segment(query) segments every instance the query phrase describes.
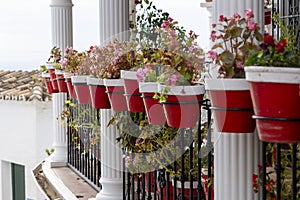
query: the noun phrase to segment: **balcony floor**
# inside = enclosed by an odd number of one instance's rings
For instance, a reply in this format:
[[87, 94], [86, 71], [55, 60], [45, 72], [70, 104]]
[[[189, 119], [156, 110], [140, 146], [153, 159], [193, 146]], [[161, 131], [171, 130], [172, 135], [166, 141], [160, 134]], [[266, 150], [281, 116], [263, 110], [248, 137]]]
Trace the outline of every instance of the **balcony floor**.
[[60, 167], [50, 168], [45, 162], [36, 168], [33, 172], [39, 186], [44, 193], [51, 199], [70, 199], [87, 200], [91, 198], [95, 198], [99, 191], [97, 191], [78, 175], [69, 167]]

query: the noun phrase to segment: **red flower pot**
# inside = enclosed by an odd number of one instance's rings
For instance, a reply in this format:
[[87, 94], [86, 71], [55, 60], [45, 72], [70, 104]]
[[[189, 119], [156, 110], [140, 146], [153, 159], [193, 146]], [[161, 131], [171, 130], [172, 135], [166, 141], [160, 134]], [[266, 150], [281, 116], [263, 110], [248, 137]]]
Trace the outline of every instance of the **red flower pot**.
[[118, 112], [122, 111], [126, 111], [128, 110], [125, 96], [124, 95], [125, 91], [124, 90], [124, 80], [122, 79], [104, 79], [104, 84], [106, 87], [106, 91], [108, 94], [109, 99], [111, 106], [114, 111], [118, 111]]
[[[154, 172], [149, 172], [145, 174], [145, 179], [146, 191], [154, 192], [155, 181], [154, 180]], [[150, 182], [150, 186], [149, 184]]]
[[139, 87], [135, 71], [131, 71], [121, 70], [121, 78], [124, 79], [124, 84], [125, 94], [128, 110], [132, 112], [145, 112], [145, 108], [144, 105], [142, 97], [141, 99], [141, 94], [139, 90]]
[[89, 104], [91, 103], [90, 94], [89, 88], [87, 84], [87, 77], [89, 76], [73, 76], [71, 77], [74, 88], [79, 105], [80, 104]]
[[[184, 190], [183, 188], [184, 194], [183, 193], [184, 197], [184, 198], [181, 199], [190, 199], [190, 194], [192, 191], [193, 195], [193, 200], [197, 200], [198, 198], [198, 189], [197, 191], [198, 182], [193, 182], [193, 186], [192, 190], [190, 187], [190, 183], [189, 181], [185, 181], [187, 182], [184, 182]], [[182, 185], [180, 181], [177, 181], [177, 186], [176, 191], [177, 189], [177, 194], [182, 195]], [[173, 185], [174, 187], [174, 183], [172, 183]]]
[[159, 101], [158, 99], [154, 99], [153, 97], [156, 92], [158, 92], [158, 84], [154, 82], [150, 82], [142, 83], [143, 82], [139, 83], [139, 89], [142, 94], [143, 101], [147, 116], [149, 123], [149, 124], [158, 125], [162, 125], [166, 124], [166, 118], [164, 113], [163, 106]]
[[59, 92], [57, 91], [59, 90], [54, 90], [52, 84], [51, 77], [50, 79], [50, 74], [48, 73], [42, 73], [42, 77], [44, 78], [45, 85], [47, 89], [47, 92], [50, 94]]
[[210, 98], [215, 121], [216, 123], [216, 127], [219, 132], [240, 133], [253, 133], [255, 128], [255, 122], [252, 118], [253, 113], [254, 114], [252, 102], [250, 94], [249, 85], [245, 79], [207, 79], [205, 85], [207, 90]]
[[[203, 97], [205, 90], [203, 84], [198, 86], [171, 86], [167, 97], [166, 102], [162, 102], [164, 111], [167, 121], [167, 125], [177, 128], [187, 128], [194, 127], [199, 120], [201, 103], [200, 101], [204, 98]], [[159, 91], [165, 90], [165, 85], [159, 85]]]
[[90, 95], [93, 107], [99, 109], [110, 109], [111, 107], [109, 100], [108, 95], [106, 92], [106, 87], [104, 86], [103, 79], [95, 78], [90, 78], [90, 76], [87, 80], [87, 84], [89, 87]]
[[53, 89], [58, 91], [58, 84], [56, 78], [55, 69], [55, 65], [57, 64], [53, 63], [47, 63], [46, 65], [46, 69], [47, 68], [50, 75], [51, 80]]
[[[169, 181], [168, 185], [169, 187], [168, 189], [167, 184], [162, 190], [163, 195], [161, 198], [161, 189], [159, 185], [159, 183], [157, 180], [156, 185], [157, 185], [157, 189], [158, 199], [167, 200], [172, 200], [173, 198], [174, 189], [172, 183], [172, 181]], [[167, 190], [169, 193], [169, 198], [167, 198]]]
[[58, 84], [58, 88], [59, 92], [68, 92], [67, 85], [65, 81], [65, 80], [64, 76], [63, 71], [57, 70], [55, 70], [56, 79]]
[[271, 9], [267, 9], [265, 10], [264, 19], [264, 25], [268, 25], [271, 24], [272, 18], [272, 13]]
[[[253, 100], [255, 116], [259, 137], [263, 141], [281, 143], [300, 143], [300, 93], [300, 68], [274, 67], [251, 66], [246, 68], [246, 78], [250, 85], [251, 96]], [[283, 94], [279, 99], [278, 94]]]
[[67, 74], [65, 74], [64, 77], [65, 77], [65, 81], [67, 86], [69, 96], [74, 99], [75, 99], [77, 98], [75, 92], [74, 87], [72, 83], [71, 76]]

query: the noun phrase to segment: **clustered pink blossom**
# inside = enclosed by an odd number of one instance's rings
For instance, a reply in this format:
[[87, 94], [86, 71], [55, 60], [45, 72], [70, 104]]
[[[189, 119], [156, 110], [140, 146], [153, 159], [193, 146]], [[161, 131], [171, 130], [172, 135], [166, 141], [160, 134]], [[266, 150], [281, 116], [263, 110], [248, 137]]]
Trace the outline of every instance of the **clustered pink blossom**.
[[146, 78], [149, 74], [151, 69], [152, 69], [152, 66], [150, 65], [145, 65], [145, 67], [143, 68], [139, 68], [136, 73], [136, 76], [138, 80], [138, 82], [144, 82]]
[[180, 77], [180, 75], [172, 74], [172, 76], [171, 74], [165, 82], [167, 84], [171, 83], [171, 86], [176, 86], [177, 81]]
[[208, 53], [209, 58], [211, 58], [213, 62], [215, 60], [217, 56], [217, 52], [212, 50], [208, 51]]
[[244, 12], [246, 16], [246, 18], [249, 18], [247, 19], [252, 18], [254, 17], [254, 15], [253, 10], [249, 9], [245, 9]]
[[250, 20], [248, 22], [248, 29], [251, 30], [255, 30], [257, 25], [257, 23]]

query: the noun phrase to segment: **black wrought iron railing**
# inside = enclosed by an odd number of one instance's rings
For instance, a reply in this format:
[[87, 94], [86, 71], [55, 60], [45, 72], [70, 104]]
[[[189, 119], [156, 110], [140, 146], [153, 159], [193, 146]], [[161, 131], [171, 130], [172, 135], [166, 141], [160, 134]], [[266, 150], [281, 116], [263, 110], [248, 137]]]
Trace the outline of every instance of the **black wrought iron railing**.
[[[133, 154], [129, 154], [124, 149], [124, 155], [123, 190], [123, 199], [133, 200], [135, 199], [139, 200], [152, 199], [167, 200], [184, 199], [196, 200], [213, 199], [213, 175], [212, 171], [213, 167], [213, 155], [211, 137], [211, 118], [210, 101], [205, 99], [202, 103], [202, 107], [207, 117], [207, 122], [201, 121], [201, 116], [200, 116], [197, 130], [189, 129], [177, 129], [178, 140], [175, 141], [174, 147], [180, 147], [183, 153], [178, 157], [174, 158], [175, 161], [166, 166], [157, 167], [157, 169], [149, 172], [141, 173], [133, 173], [128, 170], [128, 166], [126, 158], [129, 156], [134, 156]], [[205, 148], [203, 148], [204, 135], [206, 141]], [[196, 135], [192, 134], [196, 131]], [[136, 162], [133, 158], [132, 162]], [[193, 137], [192, 140], [188, 137]]]
[[69, 115], [68, 122], [68, 165], [80, 175], [91, 185], [98, 190], [101, 188], [99, 181], [101, 174], [100, 149], [100, 121], [99, 110], [95, 109], [90, 105], [79, 105], [76, 100], [72, 99], [66, 105], [67, 107], [65, 112]]
[[[285, 25], [290, 27], [290, 30], [293, 30], [295, 35], [296, 35], [296, 39], [298, 42], [298, 47], [300, 44], [300, 29], [299, 25], [300, 13], [300, 1], [298, 0], [285, 0], [287, 1], [279, 0], [272, 0], [271, 3], [271, 7], [272, 15], [277, 14], [279, 14], [280, 18], [284, 20], [285, 24]], [[279, 26], [277, 26], [275, 21], [273, 19], [272, 23], [272, 27], [273, 27], [272, 31], [272, 35], [276, 36], [278, 38], [280, 37], [281, 31]]]

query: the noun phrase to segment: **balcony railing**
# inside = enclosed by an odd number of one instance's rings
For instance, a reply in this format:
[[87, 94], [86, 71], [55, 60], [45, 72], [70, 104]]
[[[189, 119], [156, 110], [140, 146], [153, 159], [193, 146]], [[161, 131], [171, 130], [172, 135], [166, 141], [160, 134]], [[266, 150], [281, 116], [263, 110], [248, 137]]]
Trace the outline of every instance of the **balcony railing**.
[[[176, 161], [166, 166], [158, 168], [154, 170], [143, 173], [131, 173], [125, 165], [127, 156], [132, 155], [124, 149], [123, 193], [123, 199], [162, 199], [166, 200], [185, 199], [194, 200], [213, 199], [213, 151], [211, 139], [211, 113], [209, 100], [202, 101], [202, 115], [205, 115], [206, 121], [199, 123], [196, 136], [189, 145], [184, 143], [186, 135], [192, 135], [192, 129], [181, 129], [177, 131], [181, 138], [175, 145], [180, 147], [185, 150], [181, 157], [175, 159]], [[69, 105], [70, 113], [68, 132], [68, 160], [69, 166], [77, 172], [96, 188], [100, 189], [99, 180], [101, 176], [100, 147], [100, 129], [99, 110], [93, 108], [89, 105], [78, 105], [76, 101], [72, 100], [75, 106]], [[262, 163], [260, 173], [253, 179], [253, 190], [261, 191], [263, 200], [268, 199], [273, 195], [277, 199], [285, 199], [287, 198], [295, 200], [299, 198], [300, 192], [300, 158], [299, 154], [300, 144], [276, 144], [263, 142], [262, 147]], [[203, 137], [205, 134], [206, 144], [203, 144]], [[203, 124], [205, 126], [206, 132], [203, 131]], [[180, 186], [185, 185], [186, 189]], [[175, 174], [170, 175], [170, 171]], [[174, 175], [179, 173], [179, 176]], [[188, 182], [186, 180], [193, 180]]]
[[101, 176], [100, 148], [100, 121], [99, 110], [95, 109], [90, 105], [79, 105], [76, 100], [73, 100], [67, 104], [66, 112], [69, 112], [70, 116], [68, 120], [68, 165], [73, 169], [80, 175], [89, 183], [96, 189], [99, 190], [100, 186], [99, 180]]

